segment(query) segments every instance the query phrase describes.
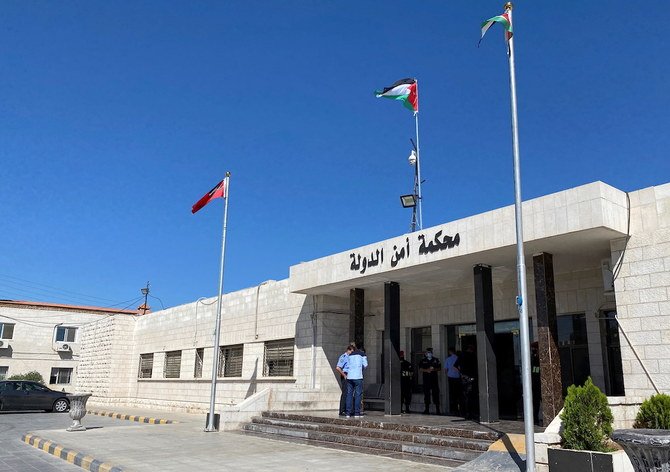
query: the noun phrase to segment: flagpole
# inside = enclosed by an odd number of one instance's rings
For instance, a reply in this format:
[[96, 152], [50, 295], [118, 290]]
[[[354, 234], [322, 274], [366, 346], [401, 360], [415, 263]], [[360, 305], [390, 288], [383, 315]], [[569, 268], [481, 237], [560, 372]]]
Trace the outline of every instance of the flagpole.
[[417, 110], [414, 114], [415, 119], [416, 151], [417, 156], [416, 167], [416, 189], [418, 192], [417, 198], [418, 196], [419, 220], [418, 222], [419, 226], [420, 231], [423, 227], [422, 210], [422, 203], [421, 182], [420, 159], [419, 134], [418, 107], [419, 89], [417, 79], [416, 83], [417, 85], [416, 89], [417, 97]]
[[[518, 293], [517, 302], [520, 320], [520, 336], [521, 352], [524, 425], [526, 452], [526, 471], [535, 471], [534, 428], [534, 415], [532, 399], [532, 390], [530, 356], [529, 325], [527, 303], [528, 299], [527, 294], [526, 271], [523, 238], [522, 207], [518, 128], [517, 104], [514, 55], [514, 35], [508, 39], [508, 53], [510, 77], [512, 129], [514, 164], [515, 206], [517, 249], [517, 267]], [[511, 2], [507, 2], [504, 6], [505, 11], [509, 17], [510, 24], [512, 24], [512, 12], [513, 6]], [[507, 39], [507, 31], [504, 35]]]
[[214, 341], [213, 352], [212, 380], [211, 383], [210, 408], [209, 416], [205, 432], [213, 432], [218, 431], [214, 424], [216, 391], [219, 357], [219, 349], [221, 326], [222, 296], [223, 292], [225, 249], [227, 226], [228, 205], [230, 172], [226, 172], [224, 180], [224, 192], [225, 198], [223, 222], [222, 237], [222, 243], [220, 265], [219, 287]]

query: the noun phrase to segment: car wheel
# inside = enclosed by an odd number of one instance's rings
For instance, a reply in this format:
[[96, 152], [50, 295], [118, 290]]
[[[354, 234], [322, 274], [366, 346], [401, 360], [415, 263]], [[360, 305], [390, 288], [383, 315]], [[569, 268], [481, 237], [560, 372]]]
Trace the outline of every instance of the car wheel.
[[65, 399], [60, 399], [56, 400], [53, 405], [52, 411], [61, 413], [67, 411], [69, 408], [69, 402]]

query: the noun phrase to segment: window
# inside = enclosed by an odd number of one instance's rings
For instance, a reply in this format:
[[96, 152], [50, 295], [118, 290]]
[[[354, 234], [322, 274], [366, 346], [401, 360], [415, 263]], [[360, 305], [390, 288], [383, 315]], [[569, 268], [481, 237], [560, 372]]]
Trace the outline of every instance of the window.
[[6, 379], [8, 371], [8, 366], [0, 366], [0, 380], [2, 380]]
[[203, 365], [204, 355], [204, 348], [197, 348], [196, 350], [195, 357], [194, 378], [201, 378], [202, 376]]
[[14, 328], [14, 324], [4, 323], [0, 323], [0, 339], [12, 339], [13, 337]]
[[52, 368], [50, 378], [49, 384], [71, 384], [71, 378], [73, 370], [72, 368]]
[[139, 367], [138, 378], [152, 378], [153, 363], [154, 355], [153, 353], [150, 354], [140, 354], [140, 363]]
[[293, 376], [294, 346], [294, 339], [286, 339], [288, 340], [270, 341], [265, 343], [264, 361], [263, 372], [263, 376]]
[[236, 345], [234, 346], [220, 346], [220, 353], [218, 369], [218, 376], [229, 377], [242, 377], [243, 355], [243, 345]]
[[[20, 382], [19, 384], [21, 388], [20, 389], [20, 390], [25, 391], [48, 392], [50, 390], [46, 387], [42, 385], [32, 382]], [[71, 370], [73, 369], [68, 369]]]
[[72, 327], [58, 326], [56, 330], [56, 342], [75, 342], [76, 338], [77, 329], [76, 327]]
[[177, 351], [171, 351], [165, 353], [164, 373], [164, 378], [180, 378], [180, 371], [182, 352], [181, 350]]

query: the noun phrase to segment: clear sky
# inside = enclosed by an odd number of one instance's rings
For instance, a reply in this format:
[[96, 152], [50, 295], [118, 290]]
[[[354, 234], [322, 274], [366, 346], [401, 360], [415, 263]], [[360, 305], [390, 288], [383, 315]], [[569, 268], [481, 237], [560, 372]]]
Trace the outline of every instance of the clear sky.
[[[0, 5], [0, 298], [131, 307], [146, 282], [151, 281], [152, 307], [173, 306], [217, 293], [223, 199], [215, 201], [193, 216], [189, 208], [228, 171], [232, 172], [225, 282], [227, 292], [286, 277], [291, 265], [406, 233], [411, 213], [400, 206], [399, 195], [411, 192], [413, 171], [407, 162], [414, 125], [412, 114], [398, 103], [374, 98], [373, 91], [404, 77], [418, 77], [419, 87], [424, 228], [514, 203], [508, 69], [501, 27], [494, 25], [478, 50], [481, 21], [502, 12], [502, 1], [305, 1], [11, 1]], [[527, 199], [598, 180], [627, 191], [670, 182], [670, 72], [667, 0], [538, 2], [519, 0], [514, 11], [523, 198]]]

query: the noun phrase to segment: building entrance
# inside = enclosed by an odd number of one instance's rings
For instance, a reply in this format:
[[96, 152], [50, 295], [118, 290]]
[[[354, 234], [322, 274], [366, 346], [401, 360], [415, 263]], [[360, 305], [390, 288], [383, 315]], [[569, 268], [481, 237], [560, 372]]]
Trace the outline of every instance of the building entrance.
[[[519, 321], [497, 321], [494, 326], [495, 334], [495, 342], [494, 351], [496, 355], [498, 391], [499, 417], [505, 419], [516, 419], [522, 417], [523, 413], [521, 377], [521, 363], [519, 329]], [[447, 326], [447, 333], [448, 345], [454, 347], [459, 355], [469, 345], [473, 346], [477, 353], [476, 327], [473, 323], [465, 325], [453, 325]]]

